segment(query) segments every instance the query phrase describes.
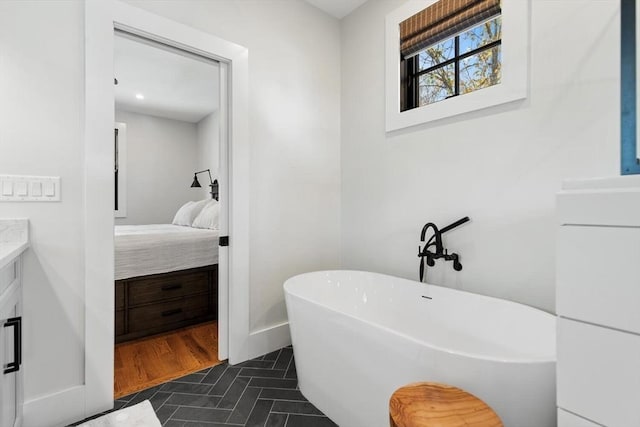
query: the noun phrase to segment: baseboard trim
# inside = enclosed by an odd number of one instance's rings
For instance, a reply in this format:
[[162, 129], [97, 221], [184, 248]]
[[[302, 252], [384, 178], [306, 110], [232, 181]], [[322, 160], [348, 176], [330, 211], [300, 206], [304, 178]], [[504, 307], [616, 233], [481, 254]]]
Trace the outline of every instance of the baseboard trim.
[[282, 323], [250, 333], [249, 340], [249, 359], [257, 357], [282, 348], [291, 344], [291, 337], [288, 322], [282, 322]]
[[65, 426], [71, 423], [79, 421], [85, 418], [84, 410], [85, 392], [85, 385], [73, 387], [54, 393], [25, 401], [23, 408], [24, 413], [23, 422], [23, 427]]

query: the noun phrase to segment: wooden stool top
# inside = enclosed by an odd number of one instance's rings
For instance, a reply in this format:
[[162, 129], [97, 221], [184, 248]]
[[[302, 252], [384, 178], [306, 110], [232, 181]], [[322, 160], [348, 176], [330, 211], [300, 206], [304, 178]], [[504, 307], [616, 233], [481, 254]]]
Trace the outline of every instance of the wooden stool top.
[[391, 427], [503, 427], [501, 420], [493, 410], [485, 403], [473, 395], [456, 387], [436, 383], [423, 382], [406, 385], [395, 391], [390, 400], [389, 406]]

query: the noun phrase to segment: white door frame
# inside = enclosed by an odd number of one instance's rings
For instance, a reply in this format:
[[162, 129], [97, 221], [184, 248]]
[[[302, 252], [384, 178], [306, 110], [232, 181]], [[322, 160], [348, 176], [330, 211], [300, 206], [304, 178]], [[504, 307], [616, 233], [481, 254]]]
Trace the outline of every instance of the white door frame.
[[[112, 166], [113, 152], [112, 136], [114, 119], [113, 42], [115, 28], [220, 61], [228, 69], [227, 88], [229, 104], [227, 122], [228, 143], [227, 152], [229, 181], [221, 180], [221, 196], [228, 206], [230, 245], [228, 249], [228, 279], [233, 285], [221, 290], [220, 314], [228, 313], [228, 360], [233, 364], [246, 360], [249, 354], [249, 169], [248, 92], [248, 49], [185, 25], [114, 0], [85, 0], [85, 141], [84, 145], [85, 165], [85, 225], [85, 398], [84, 413], [89, 415], [111, 408], [113, 404], [114, 327], [113, 198], [114, 191]], [[226, 257], [222, 249], [221, 262]]]

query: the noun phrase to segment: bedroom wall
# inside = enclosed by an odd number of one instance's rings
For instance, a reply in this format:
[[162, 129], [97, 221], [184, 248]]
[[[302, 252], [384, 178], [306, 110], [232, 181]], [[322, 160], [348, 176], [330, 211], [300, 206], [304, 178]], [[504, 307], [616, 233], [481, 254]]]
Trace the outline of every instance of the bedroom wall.
[[153, 224], [170, 223], [180, 206], [190, 200], [198, 200], [201, 195], [198, 190], [190, 188], [194, 173], [197, 169], [198, 145], [198, 133], [197, 124], [126, 111], [116, 110], [116, 121], [127, 123], [127, 217], [115, 219], [116, 225], [133, 224]]
[[532, 1], [531, 29], [530, 96], [526, 101], [464, 115], [390, 134], [384, 130], [384, 31], [385, 15], [400, 5], [400, 1], [369, 1], [342, 21], [342, 264], [344, 268], [369, 270], [415, 279], [419, 276], [417, 252], [421, 227], [430, 220], [442, 227], [468, 214], [473, 221], [446, 235], [444, 244], [461, 255], [464, 270], [457, 272], [443, 262], [428, 272], [428, 282], [526, 303], [552, 312], [555, 307], [555, 195], [565, 178], [617, 175], [619, 154], [619, 2], [615, 0], [598, 1], [578, 0], [574, 1]]
[[126, 2], [247, 47], [249, 51], [249, 104], [251, 167], [250, 188], [250, 300], [250, 325], [252, 331], [258, 331], [282, 324], [287, 320], [282, 285], [287, 278], [302, 272], [339, 267], [340, 197], [340, 43], [339, 21], [302, 1], [278, 0], [221, 0], [206, 2], [194, 0], [130, 0]]
[[[27, 217], [30, 221], [31, 246], [24, 257], [23, 331], [24, 343], [23, 352], [25, 415], [29, 412], [32, 402], [41, 397], [80, 387], [84, 381], [84, 247], [83, 224], [84, 217], [83, 178], [84, 174], [83, 139], [84, 36], [82, 3], [77, 1], [0, 1], [0, 157], [0, 173], [61, 176], [61, 201], [57, 203], [0, 203], [0, 217]], [[53, 424], [62, 411], [53, 411], [50, 416]]]
[[[197, 123], [197, 171], [211, 169], [211, 173], [214, 180], [218, 178], [219, 158], [219, 133], [220, 132], [218, 111], [215, 111], [205, 117]], [[209, 180], [208, 176], [201, 174], [200, 182], [203, 187], [199, 191], [199, 197], [203, 199], [211, 197], [210, 193]]]

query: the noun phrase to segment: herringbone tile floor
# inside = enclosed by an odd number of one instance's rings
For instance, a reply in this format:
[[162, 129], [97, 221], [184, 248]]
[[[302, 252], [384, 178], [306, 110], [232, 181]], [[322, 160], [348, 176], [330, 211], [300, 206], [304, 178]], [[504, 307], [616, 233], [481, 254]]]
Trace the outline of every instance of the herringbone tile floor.
[[337, 426], [332, 421], [305, 399], [297, 387], [297, 379], [292, 347], [286, 347], [280, 350], [234, 366], [224, 363], [149, 389], [115, 400], [115, 409], [120, 409], [149, 399], [164, 427], [220, 427], [224, 426], [269, 427], [314, 427]]

